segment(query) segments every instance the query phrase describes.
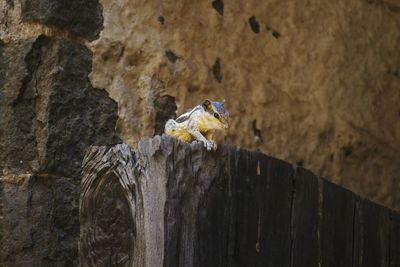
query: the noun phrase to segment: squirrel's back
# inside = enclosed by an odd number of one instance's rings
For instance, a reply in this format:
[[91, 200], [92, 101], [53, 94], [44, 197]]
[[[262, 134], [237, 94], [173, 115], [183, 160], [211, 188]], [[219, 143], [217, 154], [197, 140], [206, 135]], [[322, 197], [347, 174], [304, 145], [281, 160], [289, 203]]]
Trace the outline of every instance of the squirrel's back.
[[178, 123], [174, 120], [173, 119], [169, 119], [166, 124], [165, 127], [165, 133], [168, 135], [174, 136], [177, 137], [177, 138], [187, 142], [192, 142], [193, 140], [193, 136], [188, 132], [186, 127], [184, 127]]

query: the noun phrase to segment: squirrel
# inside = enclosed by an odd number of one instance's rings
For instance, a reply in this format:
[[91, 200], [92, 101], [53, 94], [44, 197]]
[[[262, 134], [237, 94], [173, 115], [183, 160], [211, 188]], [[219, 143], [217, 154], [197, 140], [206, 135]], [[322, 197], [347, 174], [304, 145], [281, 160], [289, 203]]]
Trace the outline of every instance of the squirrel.
[[170, 119], [165, 123], [165, 134], [177, 137], [179, 139], [190, 143], [194, 141], [199, 141], [203, 142], [204, 146], [208, 151], [217, 149], [217, 145], [214, 140], [214, 135], [217, 130], [223, 130], [229, 128], [229, 113], [224, 107], [224, 101], [220, 102], [205, 99], [202, 104], [195, 107], [192, 110], [181, 115], [176, 120]]

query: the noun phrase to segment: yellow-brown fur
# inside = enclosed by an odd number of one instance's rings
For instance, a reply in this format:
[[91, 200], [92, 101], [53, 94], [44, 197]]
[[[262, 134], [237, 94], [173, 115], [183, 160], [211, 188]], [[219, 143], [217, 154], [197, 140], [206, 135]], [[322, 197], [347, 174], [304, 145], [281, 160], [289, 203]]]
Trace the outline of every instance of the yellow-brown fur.
[[203, 142], [205, 147], [209, 150], [214, 149], [217, 147], [213, 139], [215, 131], [227, 129], [229, 125], [228, 118], [229, 120], [229, 115], [223, 108], [223, 103], [206, 100], [201, 105], [197, 106], [189, 112], [183, 114], [175, 120], [168, 120], [165, 126], [165, 133], [177, 137], [177, 138], [186, 142], [201, 141]]

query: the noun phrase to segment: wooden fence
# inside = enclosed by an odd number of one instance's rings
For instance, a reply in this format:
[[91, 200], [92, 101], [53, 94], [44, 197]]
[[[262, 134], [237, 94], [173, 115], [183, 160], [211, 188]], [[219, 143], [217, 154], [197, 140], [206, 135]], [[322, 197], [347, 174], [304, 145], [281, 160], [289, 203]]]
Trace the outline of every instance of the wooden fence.
[[80, 207], [81, 234], [80, 239], [80, 266], [146, 266], [151, 267], [202, 266], [330, 266], [334, 267], [349, 266], [393, 267], [400, 266], [400, 214], [364, 199], [345, 189], [316, 176], [307, 170], [257, 152], [249, 151], [221, 144], [216, 152], [208, 152], [198, 144], [187, 144], [165, 136], [140, 141], [137, 151], [133, 153], [128, 146], [123, 144], [112, 147], [92, 147], [87, 153], [84, 161]]

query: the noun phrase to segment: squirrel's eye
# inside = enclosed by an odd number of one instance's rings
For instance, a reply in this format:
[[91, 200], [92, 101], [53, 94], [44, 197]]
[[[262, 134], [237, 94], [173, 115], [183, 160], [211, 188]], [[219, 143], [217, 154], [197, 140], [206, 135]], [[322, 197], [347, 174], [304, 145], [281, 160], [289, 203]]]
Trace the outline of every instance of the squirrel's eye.
[[221, 118], [220, 117], [218, 113], [214, 113], [214, 117], [217, 119]]

